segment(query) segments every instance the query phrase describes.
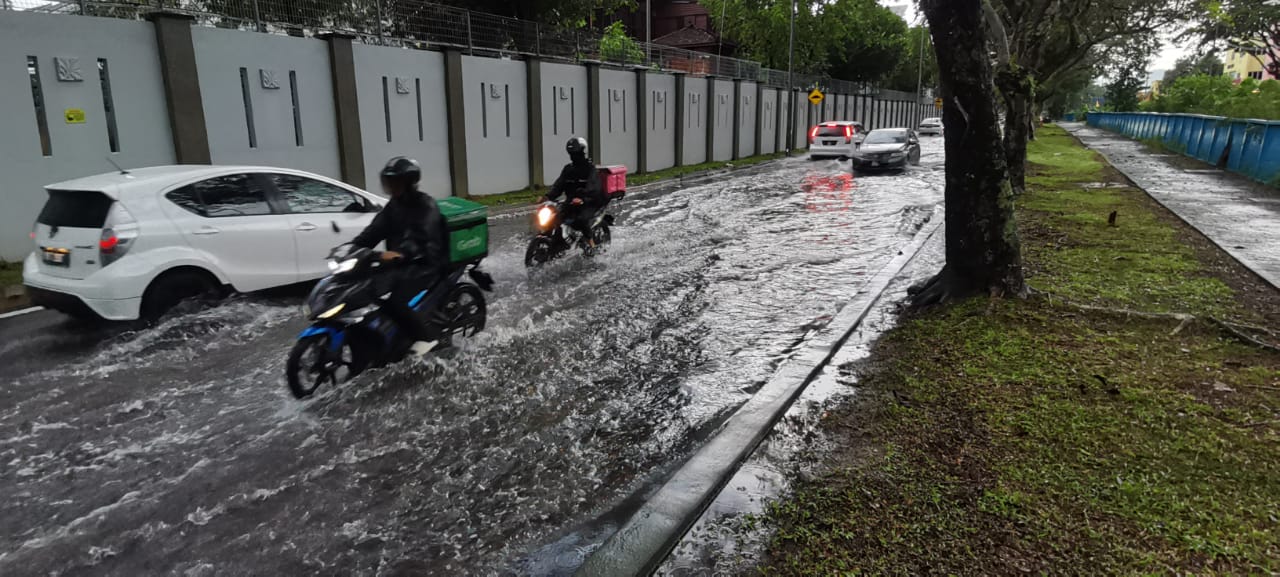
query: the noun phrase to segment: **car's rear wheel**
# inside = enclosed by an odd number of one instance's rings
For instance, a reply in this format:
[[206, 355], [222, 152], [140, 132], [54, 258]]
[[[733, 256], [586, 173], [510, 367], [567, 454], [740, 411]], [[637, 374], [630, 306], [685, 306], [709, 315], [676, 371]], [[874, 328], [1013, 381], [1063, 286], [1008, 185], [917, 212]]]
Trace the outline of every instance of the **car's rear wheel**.
[[185, 301], [200, 301], [213, 302], [223, 297], [221, 285], [207, 272], [195, 269], [179, 269], [164, 273], [150, 284], [143, 297], [141, 309], [141, 317], [147, 321], [155, 321], [179, 304]]

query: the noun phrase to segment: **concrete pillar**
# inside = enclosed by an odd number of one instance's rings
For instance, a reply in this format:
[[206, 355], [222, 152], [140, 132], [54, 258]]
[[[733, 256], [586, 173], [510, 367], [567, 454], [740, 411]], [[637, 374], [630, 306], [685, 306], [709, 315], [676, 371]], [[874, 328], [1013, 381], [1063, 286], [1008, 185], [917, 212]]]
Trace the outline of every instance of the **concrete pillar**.
[[[764, 128], [765, 124], [763, 112], [763, 106], [765, 101], [764, 94], [766, 89], [762, 83], [757, 83], [755, 94], [756, 109], [755, 126], [755, 132], [753, 146], [753, 156], [761, 154]], [[777, 105], [775, 100], [774, 110], [776, 111]]]
[[543, 92], [541, 88], [541, 61], [535, 58], [526, 59], [527, 75], [528, 155], [530, 174], [530, 187], [540, 187], [544, 181], [545, 169], [544, 163], [543, 128]]
[[448, 141], [450, 154], [449, 163], [452, 182], [452, 194], [456, 197], [469, 197], [469, 186], [464, 97], [465, 91], [462, 64], [462, 52], [455, 50], [445, 50], [445, 79]]
[[685, 166], [684, 151], [685, 127], [687, 115], [686, 75], [681, 72], [675, 72], [675, 128], [674, 132], [675, 144], [675, 166]]
[[637, 153], [637, 172], [642, 173], [647, 173], [649, 164], [648, 159], [648, 138], [650, 109], [648, 105], [649, 99], [647, 78], [648, 72], [639, 69], [634, 71], [636, 79], [637, 124], [637, 142], [638, 146]]
[[599, 158], [602, 144], [601, 123], [600, 67], [598, 63], [586, 63], [588, 75], [587, 84], [588, 126], [588, 142], [593, 158]]
[[706, 125], [707, 136], [706, 141], [706, 162], [713, 162], [714, 158], [716, 133], [715, 127], [717, 118], [716, 109], [717, 97], [715, 76], [707, 75], [706, 80], [708, 85], [707, 90], [707, 117], [708, 121]]
[[346, 183], [366, 189], [367, 181], [359, 114], [358, 93], [354, 67], [353, 46], [354, 35], [330, 33], [322, 37], [328, 42], [330, 66], [330, 73], [332, 81], [339, 154], [339, 165], [342, 178]]
[[164, 91], [176, 159], [179, 164], [211, 164], [211, 155], [191, 31], [193, 16], [155, 11], [148, 16], [155, 28]]

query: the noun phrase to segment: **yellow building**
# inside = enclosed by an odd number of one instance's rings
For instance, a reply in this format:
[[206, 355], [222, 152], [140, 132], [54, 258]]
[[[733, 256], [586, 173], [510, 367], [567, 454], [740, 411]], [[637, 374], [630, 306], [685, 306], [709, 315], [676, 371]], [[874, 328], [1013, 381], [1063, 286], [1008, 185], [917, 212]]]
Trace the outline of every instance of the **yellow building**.
[[1255, 50], [1234, 48], [1226, 52], [1224, 59], [1224, 74], [1230, 77], [1236, 82], [1240, 82], [1245, 78], [1253, 78], [1257, 80], [1261, 80], [1273, 78], [1267, 71], [1264, 65], [1264, 61], [1267, 57], [1264, 51], [1260, 49]]

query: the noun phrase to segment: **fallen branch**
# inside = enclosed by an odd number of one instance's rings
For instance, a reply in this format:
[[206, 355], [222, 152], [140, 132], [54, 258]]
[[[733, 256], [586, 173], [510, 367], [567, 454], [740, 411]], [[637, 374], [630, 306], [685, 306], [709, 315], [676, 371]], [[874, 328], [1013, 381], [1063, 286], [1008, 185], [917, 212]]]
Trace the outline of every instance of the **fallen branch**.
[[1276, 387], [1261, 385], [1256, 385], [1244, 384], [1243, 387], [1259, 389], [1263, 390], [1276, 391], [1280, 391], [1280, 387]]
[[[1171, 312], [1171, 313], [1139, 311], [1134, 310], [1086, 305], [1072, 302], [1058, 295], [1056, 299], [1061, 304], [1084, 311], [1107, 313], [1152, 320], [1176, 320], [1179, 324], [1172, 330], [1171, 335], [1177, 335], [1189, 325], [1197, 320], [1201, 320], [1216, 326], [1242, 342], [1273, 352], [1280, 353], [1280, 347], [1260, 340], [1244, 332], [1236, 327], [1255, 328], [1235, 323], [1230, 323], [1211, 316], [1201, 318], [1191, 314]], [[1054, 303], [1054, 294], [1040, 291], [1048, 297], [1050, 304]], [[1261, 329], [1264, 333], [1271, 334], [1269, 330]]]

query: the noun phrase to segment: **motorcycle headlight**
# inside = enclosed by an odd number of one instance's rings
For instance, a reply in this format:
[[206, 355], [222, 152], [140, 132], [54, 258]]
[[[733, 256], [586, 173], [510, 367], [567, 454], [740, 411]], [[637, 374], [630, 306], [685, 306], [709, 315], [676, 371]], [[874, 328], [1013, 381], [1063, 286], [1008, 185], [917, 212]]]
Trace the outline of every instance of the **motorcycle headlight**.
[[540, 227], [548, 227], [552, 222], [556, 213], [550, 206], [542, 206], [537, 213], [537, 220]]
[[354, 269], [358, 263], [358, 259], [348, 259], [340, 261], [329, 261], [328, 266], [332, 274], [338, 274], [348, 272]]
[[333, 307], [318, 315], [317, 314], [317, 318], [322, 319], [327, 319], [332, 317], [338, 314], [345, 308], [346, 304], [345, 303], [341, 303]]

